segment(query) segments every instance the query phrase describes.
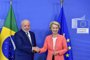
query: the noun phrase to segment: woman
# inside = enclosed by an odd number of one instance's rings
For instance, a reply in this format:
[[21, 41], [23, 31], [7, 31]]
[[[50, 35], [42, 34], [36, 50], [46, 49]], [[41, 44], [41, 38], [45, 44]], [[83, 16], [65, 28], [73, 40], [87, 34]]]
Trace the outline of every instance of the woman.
[[44, 44], [44, 45], [40, 50], [39, 52], [42, 53], [46, 51], [47, 49], [48, 51], [47, 60], [54, 60], [52, 59], [57, 60], [64, 60], [64, 55], [67, 51], [67, 46], [66, 39], [64, 38], [65, 37], [59, 34], [58, 33], [60, 26], [60, 24], [58, 22], [54, 21], [50, 23], [50, 28], [52, 32], [52, 34], [46, 37]]

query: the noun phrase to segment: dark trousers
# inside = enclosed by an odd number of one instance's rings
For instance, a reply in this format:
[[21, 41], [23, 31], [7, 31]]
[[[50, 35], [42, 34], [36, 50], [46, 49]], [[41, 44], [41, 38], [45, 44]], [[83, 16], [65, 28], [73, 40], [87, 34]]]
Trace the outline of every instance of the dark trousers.
[[55, 56], [53, 54], [52, 56], [52, 60], [55, 60]]

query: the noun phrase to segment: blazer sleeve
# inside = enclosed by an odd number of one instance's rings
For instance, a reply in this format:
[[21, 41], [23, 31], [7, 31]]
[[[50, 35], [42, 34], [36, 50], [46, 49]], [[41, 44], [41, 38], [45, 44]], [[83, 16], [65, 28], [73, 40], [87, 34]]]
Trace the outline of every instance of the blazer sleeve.
[[46, 37], [43, 47], [40, 49], [40, 53], [42, 53], [46, 51], [47, 50], [47, 46], [48, 40], [47, 42], [48, 38]]
[[67, 52], [68, 48], [67, 47], [67, 43], [65, 37], [63, 35], [62, 39], [63, 37], [62, 44], [62, 48], [63, 46], [62, 50], [57, 51], [59, 52], [59, 55], [63, 55]]
[[32, 53], [32, 46], [28, 47], [29, 46], [23, 46], [22, 38], [21, 38], [19, 34], [16, 33], [14, 36], [14, 40], [16, 47], [16, 49], [18, 49], [26, 53]]

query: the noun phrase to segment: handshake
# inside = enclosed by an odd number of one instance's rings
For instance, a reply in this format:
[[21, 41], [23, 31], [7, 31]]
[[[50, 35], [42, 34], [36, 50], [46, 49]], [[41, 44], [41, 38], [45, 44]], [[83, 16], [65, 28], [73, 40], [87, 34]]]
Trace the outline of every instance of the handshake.
[[38, 47], [32, 47], [32, 50], [35, 52], [40, 52], [40, 48]]

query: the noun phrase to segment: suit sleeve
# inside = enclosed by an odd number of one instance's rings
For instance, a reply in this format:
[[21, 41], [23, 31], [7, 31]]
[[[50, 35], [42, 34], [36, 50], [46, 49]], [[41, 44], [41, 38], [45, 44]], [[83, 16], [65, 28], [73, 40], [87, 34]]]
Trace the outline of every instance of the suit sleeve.
[[40, 53], [42, 53], [46, 51], [47, 49], [47, 40], [48, 40], [46, 36], [46, 38], [43, 46], [40, 50]]
[[31, 47], [25, 46], [23, 44], [22, 39], [19, 34], [16, 33], [14, 36], [14, 40], [16, 47], [16, 49], [18, 49], [26, 53], [30, 53], [28, 54], [32, 53], [32, 47], [30, 46]]
[[64, 55], [67, 51], [68, 50], [66, 40], [64, 36], [63, 35], [62, 46], [63, 47], [62, 50], [57, 51], [59, 52], [59, 55]]

